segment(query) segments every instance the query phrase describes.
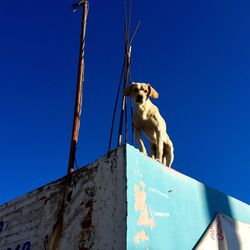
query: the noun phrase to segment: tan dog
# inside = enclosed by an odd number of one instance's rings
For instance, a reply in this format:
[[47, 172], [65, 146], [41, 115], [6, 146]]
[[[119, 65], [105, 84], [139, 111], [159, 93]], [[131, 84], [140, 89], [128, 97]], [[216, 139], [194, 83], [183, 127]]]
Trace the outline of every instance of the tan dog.
[[150, 142], [150, 153], [151, 157], [168, 166], [171, 167], [174, 157], [173, 150], [173, 145], [166, 131], [166, 124], [164, 120], [160, 114], [158, 108], [150, 101], [149, 97], [158, 98], [158, 93], [149, 84], [143, 83], [132, 83], [129, 87], [124, 90], [124, 96], [130, 96], [133, 100], [135, 109], [133, 115], [133, 122], [136, 133], [136, 136], [141, 152], [147, 155], [146, 149], [142, 139], [141, 132], [144, 132]]

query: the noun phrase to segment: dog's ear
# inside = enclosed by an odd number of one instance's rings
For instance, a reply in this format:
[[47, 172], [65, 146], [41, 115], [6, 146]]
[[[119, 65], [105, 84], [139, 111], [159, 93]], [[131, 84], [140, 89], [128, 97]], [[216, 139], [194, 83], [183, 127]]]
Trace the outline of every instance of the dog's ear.
[[157, 99], [159, 96], [158, 92], [149, 84], [148, 85], [149, 96], [155, 99]]
[[123, 91], [123, 95], [126, 96], [130, 96], [132, 91], [132, 85], [130, 85], [130, 86], [124, 89]]

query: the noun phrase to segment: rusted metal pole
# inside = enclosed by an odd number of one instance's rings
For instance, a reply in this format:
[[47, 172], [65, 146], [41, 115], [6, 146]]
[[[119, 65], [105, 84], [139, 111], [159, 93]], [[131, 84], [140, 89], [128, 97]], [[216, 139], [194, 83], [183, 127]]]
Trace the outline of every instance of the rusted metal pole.
[[74, 172], [74, 167], [76, 148], [77, 143], [78, 139], [80, 123], [80, 118], [82, 107], [83, 84], [84, 80], [84, 57], [85, 39], [86, 27], [88, 11], [89, 5], [87, 0], [83, 1], [79, 1], [79, 6], [82, 6], [83, 10], [82, 17], [81, 29], [80, 44], [79, 60], [78, 67], [78, 74], [77, 81], [76, 94], [75, 101], [74, 116], [73, 121], [72, 136], [71, 141], [69, 158], [68, 167], [68, 175], [69, 175]]
[[[130, 68], [131, 50], [131, 46], [127, 44], [126, 43], [125, 56], [125, 64], [124, 81], [124, 89], [127, 87], [129, 78]], [[122, 108], [120, 116], [119, 132], [117, 145], [118, 143], [119, 147], [122, 143], [122, 134], [123, 122], [123, 118], [126, 106], [126, 96], [123, 96], [122, 103]], [[125, 143], [127, 143], [127, 124], [125, 124]]]

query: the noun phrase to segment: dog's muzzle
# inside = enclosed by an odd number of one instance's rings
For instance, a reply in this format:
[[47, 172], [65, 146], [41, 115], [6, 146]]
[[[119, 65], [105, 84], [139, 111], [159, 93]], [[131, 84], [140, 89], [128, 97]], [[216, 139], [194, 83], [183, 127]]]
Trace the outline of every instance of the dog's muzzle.
[[136, 97], [136, 102], [138, 103], [142, 103], [143, 101], [143, 96], [139, 95]]

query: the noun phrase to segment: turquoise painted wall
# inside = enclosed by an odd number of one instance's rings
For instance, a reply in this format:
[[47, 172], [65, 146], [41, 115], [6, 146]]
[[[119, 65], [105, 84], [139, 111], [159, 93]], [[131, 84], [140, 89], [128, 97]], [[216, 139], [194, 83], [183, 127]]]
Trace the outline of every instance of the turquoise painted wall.
[[209, 187], [187, 176], [181, 174], [174, 170], [165, 167], [150, 158], [145, 156], [132, 146], [126, 145], [127, 157], [127, 165], [126, 169], [127, 175], [127, 198], [128, 202], [127, 229], [127, 249], [130, 250], [191, 250], [204, 232], [214, 217], [217, 212], [221, 212], [232, 218], [246, 223], [250, 223], [250, 206], [242, 202]]

